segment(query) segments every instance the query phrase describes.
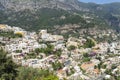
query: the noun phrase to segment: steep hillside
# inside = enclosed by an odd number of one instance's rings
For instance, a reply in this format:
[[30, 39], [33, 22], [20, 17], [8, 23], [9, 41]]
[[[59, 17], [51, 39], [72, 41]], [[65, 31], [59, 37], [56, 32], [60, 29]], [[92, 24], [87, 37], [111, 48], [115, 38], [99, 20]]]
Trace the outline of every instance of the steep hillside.
[[42, 8], [60, 8], [66, 10], [76, 10], [74, 9], [79, 10], [80, 9], [78, 5], [79, 1], [78, 3], [78, 0], [0, 0], [0, 3], [7, 9], [11, 9], [15, 11], [20, 11], [26, 9], [34, 10]]
[[[58, 26], [61, 27], [68, 25], [72, 26], [73, 25], [78, 25], [79, 29], [95, 28], [100, 29], [106, 29], [110, 28], [115, 29], [118, 31], [119, 31], [120, 25], [120, 8], [119, 3], [106, 4], [102, 5], [91, 3], [84, 3], [80, 2], [77, 0], [0, 0], [0, 23], [3, 24], [8, 24], [12, 26], [20, 26], [25, 29], [28, 30], [38, 30], [43, 28], [47, 28], [53, 31], [54, 31], [57, 29], [59, 29]], [[73, 31], [77, 28], [73, 29], [72, 27]]]

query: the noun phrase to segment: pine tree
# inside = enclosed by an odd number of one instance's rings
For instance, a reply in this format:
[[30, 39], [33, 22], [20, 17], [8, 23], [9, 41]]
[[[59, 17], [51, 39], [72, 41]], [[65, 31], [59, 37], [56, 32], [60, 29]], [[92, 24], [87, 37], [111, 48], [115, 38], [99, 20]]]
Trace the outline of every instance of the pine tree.
[[0, 79], [3, 80], [15, 80], [15, 78], [17, 75], [17, 69], [16, 71], [17, 66], [12, 60], [11, 58], [6, 56], [7, 53], [3, 50], [1, 48], [0, 53]]

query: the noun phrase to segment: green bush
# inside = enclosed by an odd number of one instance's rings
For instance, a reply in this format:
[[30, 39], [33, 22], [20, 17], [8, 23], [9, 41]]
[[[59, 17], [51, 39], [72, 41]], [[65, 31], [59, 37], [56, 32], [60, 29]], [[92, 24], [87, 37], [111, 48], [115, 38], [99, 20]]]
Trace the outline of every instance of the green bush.
[[72, 45], [68, 47], [68, 49], [69, 51], [77, 49], [76, 48], [76, 47]]
[[1, 64], [0, 69], [0, 80], [2, 79], [3, 80], [15, 80], [15, 76], [16, 77], [18, 72], [17, 69], [18, 66], [13, 62], [11, 58], [7, 57], [6, 56], [7, 53], [5, 51], [1, 50], [0, 51], [0, 66]]
[[56, 63], [52, 63], [52, 66], [54, 70], [56, 70], [61, 69], [63, 65], [59, 62], [54, 62]]
[[47, 55], [53, 54], [53, 52], [54, 46], [49, 44], [47, 44], [47, 48], [39, 48], [35, 49], [35, 52], [38, 53], [45, 53]]
[[47, 71], [49, 70], [44, 70], [31, 68], [26, 67], [28, 68], [24, 67], [20, 67], [22, 68], [19, 68], [19, 74], [17, 78], [15, 79], [18, 80], [58, 80], [58, 77], [51, 72]]
[[93, 48], [91, 47], [95, 46], [95, 42], [91, 39], [87, 39], [86, 43], [84, 44], [84, 48]]

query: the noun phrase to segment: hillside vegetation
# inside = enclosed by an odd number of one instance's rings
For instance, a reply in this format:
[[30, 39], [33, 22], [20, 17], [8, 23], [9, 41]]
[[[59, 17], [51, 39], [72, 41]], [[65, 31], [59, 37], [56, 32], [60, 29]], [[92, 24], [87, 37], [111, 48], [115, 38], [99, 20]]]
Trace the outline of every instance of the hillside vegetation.
[[[20, 1], [14, 0], [10, 0], [12, 1], [7, 0], [4, 2], [1, 0], [0, 1], [0, 23], [5, 24], [7, 24], [13, 26], [18, 26], [23, 28], [27, 30], [36, 30], [34, 31], [41, 29], [48, 29], [53, 30], [57, 24], [58, 25], [62, 27], [62, 26], [70, 24], [76, 24], [83, 28], [92, 28], [96, 27], [99, 29], [107, 29], [111, 28], [117, 30], [119, 33], [120, 23], [120, 7], [119, 5], [120, 3], [116, 3], [106, 4], [101, 5], [93, 3], [84, 3], [80, 2], [77, 0], [68, 0], [70, 1], [65, 0], [61, 1], [62, 0], [34, 0], [36, 1], [30, 0], [25, 1], [23, 0], [18, 0]], [[25, 4], [29, 4], [28, 6]]]

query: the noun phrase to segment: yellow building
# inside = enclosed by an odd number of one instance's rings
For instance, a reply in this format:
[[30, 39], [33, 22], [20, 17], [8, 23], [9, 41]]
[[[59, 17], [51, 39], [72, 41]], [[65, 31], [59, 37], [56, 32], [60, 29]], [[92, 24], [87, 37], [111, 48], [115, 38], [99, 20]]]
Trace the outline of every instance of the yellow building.
[[6, 27], [6, 25], [2, 24], [0, 24], [0, 29], [5, 29]]
[[16, 34], [24, 36], [26, 34], [22, 31], [17, 31], [13, 33]]

